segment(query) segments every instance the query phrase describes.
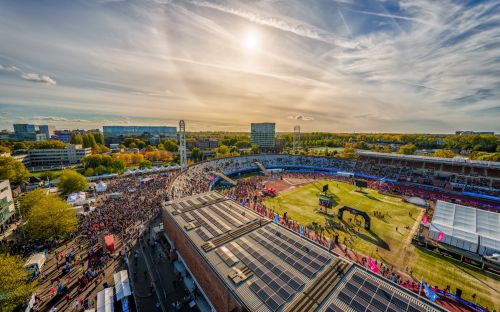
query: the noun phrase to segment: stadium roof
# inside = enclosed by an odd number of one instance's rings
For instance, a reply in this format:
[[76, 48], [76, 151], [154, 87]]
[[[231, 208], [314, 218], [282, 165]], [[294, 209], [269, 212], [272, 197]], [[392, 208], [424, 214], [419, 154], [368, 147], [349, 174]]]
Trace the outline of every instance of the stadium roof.
[[442, 242], [450, 245], [483, 255], [490, 255], [495, 252], [500, 252], [500, 214], [488, 211], [442, 201], [437, 201], [435, 210], [429, 234], [431, 238], [437, 239], [439, 232], [444, 233], [444, 238]]
[[500, 162], [488, 161], [472, 160], [464, 158], [454, 157], [456, 158], [449, 158], [435, 157], [415, 155], [410, 155], [391, 153], [385, 153], [366, 151], [357, 151], [357, 154], [361, 156], [388, 158], [395, 159], [400, 159], [417, 161], [432, 162], [443, 163], [453, 165], [466, 165], [491, 168], [500, 169]]
[[285, 228], [261, 217], [250, 209], [246, 208], [216, 192], [209, 192], [163, 203], [164, 218], [172, 220], [211, 269], [218, 277], [241, 305], [252, 311], [406, 311], [446, 311], [441, 308], [405, 289], [337, 255]]

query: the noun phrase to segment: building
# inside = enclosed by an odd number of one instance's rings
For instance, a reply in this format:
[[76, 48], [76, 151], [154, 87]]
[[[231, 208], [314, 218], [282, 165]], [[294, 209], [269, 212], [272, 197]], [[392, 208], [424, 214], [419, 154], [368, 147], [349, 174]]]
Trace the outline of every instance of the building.
[[22, 124], [13, 124], [14, 132], [14, 138], [18, 140], [31, 141], [44, 141], [50, 139], [51, 134], [54, 130], [53, 126], [44, 125]]
[[491, 135], [495, 135], [495, 132], [493, 131], [465, 131], [459, 130], [454, 134], [459, 135], [465, 135], [476, 134]]
[[105, 139], [105, 144], [108, 145], [114, 143], [121, 143], [126, 138], [137, 138], [149, 141], [159, 142], [160, 139], [169, 138], [176, 138], [177, 134], [177, 128], [168, 126], [103, 126], [104, 137]]
[[251, 143], [257, 145], [261, 148], [274, 148], [276, 144], [275, 133], [275, 123], [251, 123]]
[[162, 215], [165, 233], [179, 257], [176, 267], [183, 266], [212, 309], [220, 312], [239, 311], [283, 312], [326, 311], [447, 311], [418, 295], [388, 280], [302, 236], [261, 216], [236, 202], [231, 200], [216, 192], [208, 192], [163, 203]]
[[202, 150], [209, 150], [214, 149], [218, 147], [218, 141], [217, 139], [207, 138], [199, 138], [201, 139], [187, 141], [186, 144], [188, 149], [193, 149], [191, 148], [196, 147]]
[[73, 131], [69, 130], [55, 130], [52, 136], [50, 137], [53, 139], [61, 141], [65, 143], [69, 143], [73, 134]]
[[1, 180], [0, 183], [0, 233], [4, 231], [8, 226], [8, 224], [15, 212], [15, 207], [9, 180]]
[[81, 145], [75, 145], [69, 144], [63, 149], [31, 149], [27, 150], [27, 154], [28, 160], [24, 161], [31, 171], [35, 171], [66, 168], [65, 167], [81, 164], [80, 163], [83, 157], [91, 155], [91, 148], [82, 148]]

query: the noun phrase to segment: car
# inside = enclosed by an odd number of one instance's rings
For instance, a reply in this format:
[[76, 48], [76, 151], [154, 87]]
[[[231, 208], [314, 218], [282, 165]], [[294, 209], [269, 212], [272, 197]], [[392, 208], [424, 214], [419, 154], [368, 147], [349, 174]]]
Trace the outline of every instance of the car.
[[500, 254], [496, 253], [490, 256], [484, 256], [484, 259], [488, 262], [498, 265], [500, 265]]

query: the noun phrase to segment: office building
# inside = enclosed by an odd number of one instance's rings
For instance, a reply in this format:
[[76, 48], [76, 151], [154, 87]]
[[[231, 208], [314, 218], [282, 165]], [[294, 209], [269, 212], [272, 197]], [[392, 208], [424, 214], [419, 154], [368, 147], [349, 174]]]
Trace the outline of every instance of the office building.
[[168, 126], [103, 126], [104, 137], [106, 145], [123, 142], [124, 139], [129, 138], [136, 138], [144, 140], [148, 142], [150, 141], [157, 142], [161, 139], [170, 138], [176, 138], [177, 134], [177, 128]]
[[196, 147], [202, 150], [209, 150], [214, 149], [218, 147], [218, 141], [217, 139], [207, 138], [201, 138], [195, 141], [188, 141], [186, 142], [188, 150], [189, 149], [193, 149], [191, 148]]
[[276, 144], [275, 135], [275, 123], [251, 123], [251, 143], [257, 145], [261, 148], [274, 148]]
[[455, 132], [456, 135], [465, 135], [476, 134], [491, 135], [495, 135], [495, 132], [493, 131], [464, 131], [460, 130]]
[[55, 130], [54, 133], [52, 137], [53, 139], [61, 141], [65, 143], [69, 143], [71, 139], [73, 132], [74, 131], [68, 130]]
[[34, 170], [63, 168], [74, 165], [78, 165], [85, 156], [91, 155], [91, 148], [84, 148], [80, 145], [75, 145], [69, 144], [63, 149], [31, 149], [27, 151], [28, 159], [27, 163], [30, 170]]
[[18, 140], [31, 141], [44, 141], [50, 139], [50, 133], [53, 132], [53, 126], [44, 125], [22, 124], [13, 124], [14, 132], [14, 138]]
[[15, 212], [15, 208], [11, 189], [9, 180], [1, 180], [0, 183], [0, 234], [8, 227], [9, 222], [13, 216]]

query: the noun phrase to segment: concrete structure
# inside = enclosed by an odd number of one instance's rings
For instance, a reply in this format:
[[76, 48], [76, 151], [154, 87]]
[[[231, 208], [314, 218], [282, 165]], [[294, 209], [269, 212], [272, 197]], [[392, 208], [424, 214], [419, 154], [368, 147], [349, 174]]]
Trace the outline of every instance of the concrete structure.
[[454, 134], [459, 135], [476, 134], [493, 135], [495, 135], [495, 132], [493, 131], [477, 131], [463, 130], [459, 130]]
[[13, 124], [14, 132], [14, 138], [18, 140], [33, 141], [44, 141], [50, 139], [50, 133], [53, 132], [54, 128], [53, 126], [44, 125], [22, 124]]
[[91, 148], [84, 148], [80, 145], [75, 145], [69, 144], [63, 149], [31, 149], [27, 151], [28, 160], [24, 160], [25, 164], [32, 170], [39, 170], [44, 169], [48, 170], [53, 169], [61, 169], [69, 166], [81, 164], [80, 163], [83, 157], [91, 155]]
[[262, 148], [271, 148], [275, 147], [276, 143], [275, 134], [275, 123], [251, 123], [251, 143], [257, 145]]
[[4, 231], [7, 227], [10, 220], [15, 212], [15, 208], [11, 189], [9, 180], [1, 180], [0, 183], [0, 233]]
[[186, 169], [187, 167], [186, 145], [185, 126], [185, 122], [182, 120], [180, 120], [179, 125], [179, 150], [180, 162], [182, 170]]
[[148, 141], [152, 140], [157, 142], [161, 139], [168, 138], [175, 138], [177, 134], [177, 130], [176, 127], [164, 126], [103, 126], [104, 137], [105, 139], [105, 144], [108, 145], [114, 143], [120, 143], [126, 138], [137, 138], [142, 139]]
[[201, 138], [194, 141], [188, 141], [186, 142], [188, 150], [189, 149], [193, 149], [191, 148], [196, 147], [202, 150], [209, 150], [214, 149], [218, 147], [218, 141], [217, 139], [207, 138]]
[[410, 291], [375, 274], [307, 239], [265, 218], [216, 192], [209, 192], [163, 203], [162, 213], [165, 233], [175, 248], [202, 292], [206, 295], [212, 306], [219, 312], [240, 311], [320, 312], [332, 311], [445, 311], [445, 310]]

